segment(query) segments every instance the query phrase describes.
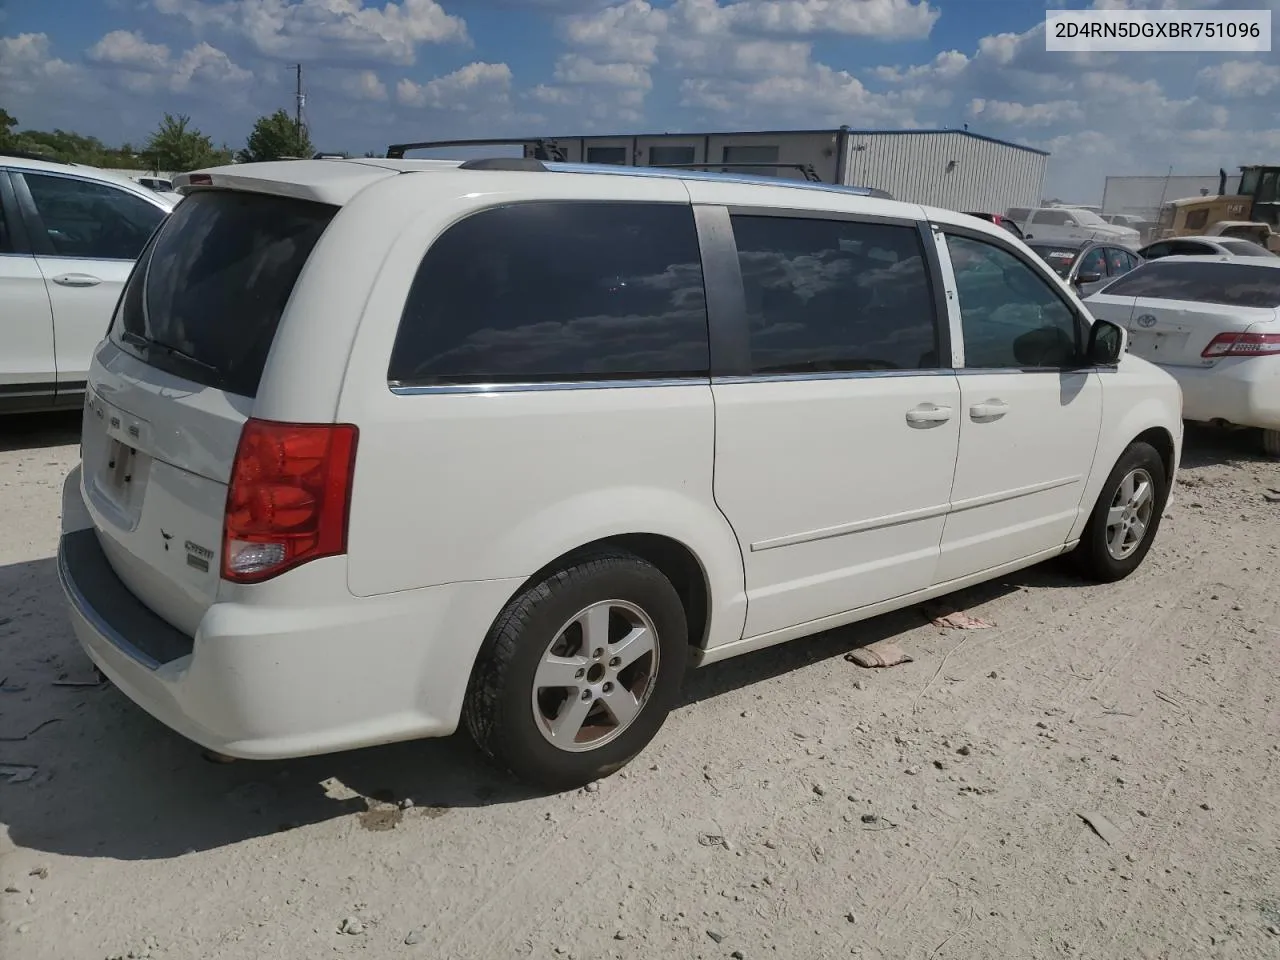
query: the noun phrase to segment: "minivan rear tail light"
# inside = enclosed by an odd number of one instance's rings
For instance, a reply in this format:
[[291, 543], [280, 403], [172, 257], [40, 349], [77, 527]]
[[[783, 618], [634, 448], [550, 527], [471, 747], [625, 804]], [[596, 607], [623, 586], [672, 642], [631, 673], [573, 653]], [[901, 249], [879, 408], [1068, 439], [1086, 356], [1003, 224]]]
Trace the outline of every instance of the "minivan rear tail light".
[[1280, 333], [1251, 333], [1225, 332], [1217, 335], [1202, 352], [1201, 357], [1212, 359], [1233, 356], [1262, 356], [1280, 354]]
[[348, 518], [358, 432], [354, 425], [282, 423], [251, 418], [244, 424], [232, 468], [225, 511], [221, 568], [222, 578], [235, 583], [262, 582], [309, 561], [346, 553]]

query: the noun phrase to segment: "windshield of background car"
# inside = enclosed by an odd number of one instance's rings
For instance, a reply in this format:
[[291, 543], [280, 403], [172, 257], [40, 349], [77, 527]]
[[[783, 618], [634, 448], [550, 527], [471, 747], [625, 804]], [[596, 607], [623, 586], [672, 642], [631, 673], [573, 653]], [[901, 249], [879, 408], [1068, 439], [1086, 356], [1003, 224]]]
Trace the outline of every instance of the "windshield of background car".
[[1079, 209], [1073, 209], [1071, 213], [1078, 223], [1093, 226], [1108, 226], [1109, 224], [1098, 215], [1089, 210]]
[[1213, 303], [1229, 306], [1273, 309], [1280, 306], [1280, 268], [1226, 261], [1196, 262], [1163, 259], [1144, 263], [1107, 286], [1104, 291], [1109, 296], [1115, 296]]
[[1057, 245], [1045, 244], [1029, 244], [1030, 248], [1056, 272], [1063, 279], [1067, 278], [1078, 254], [1078, 250], [1074, 250]]

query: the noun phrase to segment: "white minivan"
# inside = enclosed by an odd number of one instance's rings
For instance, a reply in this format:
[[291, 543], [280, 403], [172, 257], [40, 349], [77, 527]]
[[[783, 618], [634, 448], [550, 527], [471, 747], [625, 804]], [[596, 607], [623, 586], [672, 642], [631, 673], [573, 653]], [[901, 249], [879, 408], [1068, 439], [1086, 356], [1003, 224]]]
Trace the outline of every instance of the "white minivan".
[[484, 752], [521, 777], [557, 789], [585, 783], [620, 768], [650, 741], [676, 704], [687, 664], [702, 665], [872, 616], [1070, 552], [1088, 577], [1109, 582], [1131, 574], [1152, 544], [1180, 457], [1181, 421], [1178, 385], [1150, 363], [1125, 354], [1123, 328], [1093, 319], [1052, 271], [1010, 233], [966, 215], [869, 197], [861, 190], [711, 174], [506, 159], [456, 162], [364, 159], [247, 163], [178, 176], [185, 198], [144, 250], [91, 366], [80, 464], [66, 480], [59, 571], [77, 637], [104, 674], [149, 713], [206, 748], [229, 757], [277, 759], [451, 733], [463, 722]]

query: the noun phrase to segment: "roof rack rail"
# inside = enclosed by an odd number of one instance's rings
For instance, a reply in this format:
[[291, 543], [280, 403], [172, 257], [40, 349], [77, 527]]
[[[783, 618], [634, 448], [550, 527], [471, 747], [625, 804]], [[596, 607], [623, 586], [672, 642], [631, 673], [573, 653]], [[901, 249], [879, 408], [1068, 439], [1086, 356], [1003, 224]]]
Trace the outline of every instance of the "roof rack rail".
[[743, 169], [759, 169], [764, 168], [787, 169], [794, 169], [801, 172], [807, 182], [824, 183], [812, 164], [793, 162], [705, 162], [703, 163], [678, 163], [655, 165], [664, 168], [681, 169], [727, 170], [736, 168]]
[[[567, 162], [567, 157], [563, 150], [555, 141], [541, 138], [484, 138], [426, 141], [390, 145], [387, 149], [386, 159], [404, 159], [405, 153], [410, 150], [434, 149], [463, 147], [470, 148], [485, 146], [518, 146], [524, 149], [525, 155], [532, 153], [531, 159], [560, 162]], [[534, 146], [531, 152], [528, 148], [529, 143]]]
[[18, 159], [23, 159], [54, 163], [66, 164], [70, 165], [68, 161], [61, 160], [51, 155], [28, 151], [0, 149], [0, 156]]

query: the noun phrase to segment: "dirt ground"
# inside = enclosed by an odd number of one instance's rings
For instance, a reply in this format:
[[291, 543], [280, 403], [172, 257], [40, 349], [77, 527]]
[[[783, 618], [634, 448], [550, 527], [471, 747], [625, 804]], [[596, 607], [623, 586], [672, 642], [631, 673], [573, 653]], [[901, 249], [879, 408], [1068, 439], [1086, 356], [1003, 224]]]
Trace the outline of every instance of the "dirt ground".
[[[913, 609], [693, 673], [684, 703], [639, 761], [590, 792], [534, 797], [489, 771], [462, 737], [292, 762], [212, 764], [109, 687], [54, 685], [89, 673], [64, 617], [54, 566], [61, 479], [77, 458], [75, 417], [0, 421], [0, 887], [0, 957], [39, 960], [376, 957], [457, 960], [588, 958], [1093, 958], [1280, 957], [1280, 615], [1277, 565], [1280, 465], [1256, 459], [1246, 438], [1191, 432], [1179, 491], [1145, 567], [1122, 585], [1084, 586], [1052, 564], [952, 598], [992, 629], [943, 632]], [[844, 660], [850, 648], [892, 636], [915, 661], [875, 672]]]

